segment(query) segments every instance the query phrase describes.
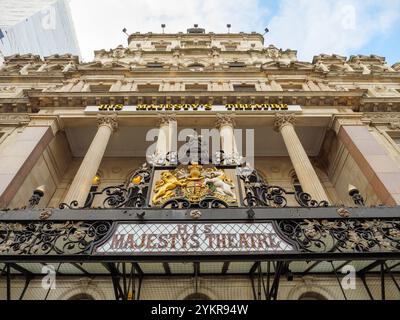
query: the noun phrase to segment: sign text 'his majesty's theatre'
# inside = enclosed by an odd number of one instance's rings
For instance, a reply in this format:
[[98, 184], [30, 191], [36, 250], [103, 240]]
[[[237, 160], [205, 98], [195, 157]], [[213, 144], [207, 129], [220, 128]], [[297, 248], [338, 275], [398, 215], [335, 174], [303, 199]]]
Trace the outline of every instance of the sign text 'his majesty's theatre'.
[[251, 111], [258, 112], [301, 112], [302, 108], [298, 105], [276, 104], [230, 104], [222, 105], [200, 104], [142, 104], [130, 106], [126, 106], [122, 104], [103, 104], [99, 106], [90, 106], [86, 107], [85, 112], [87, 114], [103, 112], [114, 112], [126, 114], [141, 112], [215, 112], [230, 112], [228, 111], [247, 112]]
[[120, 223], [109, 240], [95, 248], [95, 254], [105, 255], [110, 254], [153, 254], [204, 253], [251, 253], [286, 252], [294, 250], [293, 246], [281, 238], [276, 232], [271, 223], [235, 223], [187, 224], [142, 224]]

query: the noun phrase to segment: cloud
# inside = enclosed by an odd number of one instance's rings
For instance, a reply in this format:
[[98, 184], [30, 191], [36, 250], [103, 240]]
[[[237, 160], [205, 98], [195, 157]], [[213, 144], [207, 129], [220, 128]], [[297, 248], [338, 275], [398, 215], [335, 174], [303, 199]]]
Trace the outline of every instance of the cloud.
[[265, 28], [263, 20], [267, 14], [265, 7], [261, 6], [258, 0], [168, 0], [112, 0], [71, 0], [70, 5], [77, 34], [84, 61], [90, 61], [93, 57], [93, 50], [114, 48], [120, 44], [127, 45], [126, 36], [121, 31], [125, 26], [130, 33], [137, 32], [161, 32], [161, 22], [167, 25], [166, 32], [174, 32], [183, 31], [197, 23], [207, 31], [220, 32], [226, 32], [226, 23], [232, 23], [232, 32], [247, 31], [256, 31], [260, 32]]
[[390, 33], [391, 29], [400, 18], [400, 1], [386, 0], [374, 1], [370, 0], [282, 0], [278, 11], [268, 23], [271, 31], [267, 38], [267, 42], [272, 43], [283, 48], [289, 48], [298, 50], [299, 59], [309, 61], [315, 55], [321, 53], [346, 55], [365, 46], [376, 37], [383, 37]]

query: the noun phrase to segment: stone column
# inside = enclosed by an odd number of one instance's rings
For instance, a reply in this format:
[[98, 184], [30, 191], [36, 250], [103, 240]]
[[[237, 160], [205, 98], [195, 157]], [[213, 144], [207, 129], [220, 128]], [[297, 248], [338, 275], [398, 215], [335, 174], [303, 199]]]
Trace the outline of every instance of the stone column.
[[290, 157], [297, 176], [305, 193], [311, 194], [312, 199], [319, 202], [324, 201], [328, 201], [328, 197], [301, 143], [294, 128], [295, 116], [293, 115], [282, 115], [278, 114], [275, 123], [276, 130], [281, 132], [283, 138]]
[[176, 136], [176, 131], [177, 127], [176, 122], [176, 116], [173, 114], [164, 115], [160, 115], [159, 127], [159, 131], [156, 149], [156, 162], [160, 165], [165, 164], [165, 160], [168, 153], [171, 152], [176, 151], [177, 147]]
[[221, 148], [224, 152], [224, 157], [226, 160], [225, 164], [232, 164], [236, 163], [236, 159], [239, 157], [236, 143], [234, 133], [235, 122], [233, 117], [231, 115], [223, 114], [217, 114], [217, 128], [219, 129], [221, 138]]
[[112, 134], [117, 128], [117, 117], [115, 116], [98, 116], [98, 130], [90, 146], [72, 183], [64, 202], [69, 205], [73, 201], [77, 201], [79, 207], [83, 207], [91, 187], [93, 178], [96, 174], [98, 170], [108, 144], [110, 138]]

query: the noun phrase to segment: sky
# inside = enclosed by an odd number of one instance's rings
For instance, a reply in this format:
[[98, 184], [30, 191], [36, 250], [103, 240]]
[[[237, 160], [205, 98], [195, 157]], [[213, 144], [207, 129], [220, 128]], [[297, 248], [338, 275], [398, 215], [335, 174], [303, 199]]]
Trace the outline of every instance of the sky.
[[270, 30], [265, 39], [265, 46], [272, 44], [279, 48], [297, 50], [299, 60], [311, 62], [314, 56], [322, 53], [346, 56], [357, 54], [369, 55], [374, 54], [386, 57], [389, 64], [400, 62], [400, 0], [228, 0], [69, 0], [79, 43], [84, 61], [92, 61], [94, 50], [115, 48], [119, 45], [127, 46], [127, 37], [121, 30], [127, 27], [128, 33], [141, 32], [161, 32], [161, 24], [166, 23], [165, 33], [184, 32], [196, 23], [208, 32], [227, 32], [226, 24], [232, 24], [231, 32], [255, 32], [263, 33], [266, 26]]

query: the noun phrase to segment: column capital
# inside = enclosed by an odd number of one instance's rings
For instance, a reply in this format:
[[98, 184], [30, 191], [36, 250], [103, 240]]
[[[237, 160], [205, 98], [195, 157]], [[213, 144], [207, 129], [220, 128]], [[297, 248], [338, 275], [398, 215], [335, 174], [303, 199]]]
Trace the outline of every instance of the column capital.
[[282, 114], [278, 113], [277, 115], [276, 113], [274, 124], [275, 130], [279, 132], [282, 128], [283, 126], [288, 125], [294, 125], [296, 121], [296, 117], [295, 114]]
[[236, 124], [235, 121], [234, 116], [229, 114], [217, 114], [216, 117], [217, 117], [216, 126], [217, 128], [221, 128], [223, 126], [230, 126], [234, 128]]
[[108, 126], [112, 131], [116, 131], [118, 128], [118, 126], [117, 115], [98, 115], [97, 117], [97, 121], [98, 127], [104, 126]]
[[173, 113], [169, 114], [160, 114], [162, 113], [158, 114], [159, 120], [158, 125], [160, 126], [165, 125], [169, 125], [170, 122], [176, 122], [176, 114]]

